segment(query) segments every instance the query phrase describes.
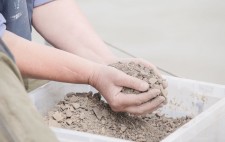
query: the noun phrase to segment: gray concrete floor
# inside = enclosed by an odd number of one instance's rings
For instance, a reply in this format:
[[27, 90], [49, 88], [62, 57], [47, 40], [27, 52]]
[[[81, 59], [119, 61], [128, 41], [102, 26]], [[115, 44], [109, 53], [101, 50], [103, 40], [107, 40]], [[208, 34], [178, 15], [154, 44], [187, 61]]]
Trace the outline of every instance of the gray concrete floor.
[[[159, 1], [151, 0], [143, 0], [141, 1], [135, 0], [76, 0], [87, 17], [100, 36], [106, 41], [135, 56], [144, 58], [160, 67], [165, 69], [181, 77], [215, 83], [221, 84], [225, 84], [225, 30], [225, 1], [221, 0], [172, 0], [168, 1], [164, 0]], [[34, 40], [42, 43], [43, 41], [34, 31]], [[126, 55], [114, 49], [112, 49], [115, 54], [125, 57]]]

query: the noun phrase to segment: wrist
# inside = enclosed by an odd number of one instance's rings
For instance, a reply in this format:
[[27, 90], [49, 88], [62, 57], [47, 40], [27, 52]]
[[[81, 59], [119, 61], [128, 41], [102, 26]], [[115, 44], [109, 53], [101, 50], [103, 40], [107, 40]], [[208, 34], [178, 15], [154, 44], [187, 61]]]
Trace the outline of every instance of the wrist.
[[96, 86], [96, 82], [98, 79], [99, 74], [100, 70], [100, 69], [102, 65], [97, 63], [93, 63], [91, 69], [88, 79], [88, 84], [94, 87]]

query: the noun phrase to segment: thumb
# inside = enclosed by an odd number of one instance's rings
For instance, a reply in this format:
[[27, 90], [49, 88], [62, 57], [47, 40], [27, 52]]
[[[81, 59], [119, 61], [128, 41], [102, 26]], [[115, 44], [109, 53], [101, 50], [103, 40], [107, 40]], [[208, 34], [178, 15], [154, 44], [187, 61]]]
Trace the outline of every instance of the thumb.
[[146, 82], [137, 78], [130, 76], [124, 73], [119, 80], [118, 84], [123, 87], [131, 88], [139, 91], [147, 91], [149, 87], [149, 84]]

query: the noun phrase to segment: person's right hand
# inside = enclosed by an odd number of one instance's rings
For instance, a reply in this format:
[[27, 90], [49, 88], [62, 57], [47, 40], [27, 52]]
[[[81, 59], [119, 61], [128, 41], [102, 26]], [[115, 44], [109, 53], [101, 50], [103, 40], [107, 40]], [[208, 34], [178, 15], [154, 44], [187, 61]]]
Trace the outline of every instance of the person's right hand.
[[137, 95], [135, 94], [127, 94], [121, 93], [122, 88], [125, 87], [132, 88], [139, 91], [144, 91], [148, 90], [149, 86], [147, 82], [138, 79], [134, 77], [128, 75], [112, 67], [98, 64], [94, 67], [94, 71], [92, 75], [89, 80], [89, 84], [96, 88], [106, 100], [110, 106], [113, 111], [120, 112], [126, 112], [137, 115], [145, 114], [153, 111], [160, 107], [165, 100], [165, 98], [161, 96], [157, 96], [160, 94], [160, 90], [156, 89], [151, 89], [147, 92], [142, 93]]

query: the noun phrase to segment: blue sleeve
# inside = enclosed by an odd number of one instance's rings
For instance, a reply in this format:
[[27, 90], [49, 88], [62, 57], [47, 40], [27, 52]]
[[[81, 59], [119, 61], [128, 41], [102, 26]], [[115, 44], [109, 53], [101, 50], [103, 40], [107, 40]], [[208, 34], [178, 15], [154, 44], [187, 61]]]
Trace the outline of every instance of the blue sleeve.
[[49, 2], [53, 1], [55, 0], [34, 0], [34, 7], [35, 7], [45, 4]]
[[0, 12], [0, 36], [1, 38], [3, 34], [6, 29], [6, 24], [5, 26], [6, 21], [2, 14]]

